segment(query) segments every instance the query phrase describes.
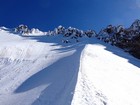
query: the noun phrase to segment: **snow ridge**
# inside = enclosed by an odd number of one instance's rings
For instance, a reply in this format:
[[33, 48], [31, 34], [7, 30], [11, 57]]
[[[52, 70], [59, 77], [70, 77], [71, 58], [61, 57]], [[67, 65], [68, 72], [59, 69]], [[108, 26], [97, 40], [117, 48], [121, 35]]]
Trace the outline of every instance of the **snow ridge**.
[[139, 60], [133, 57], [127, 53], [116, 47], [112, 46], [94, 38], [90, 38], [88, 37], [82, 41], [79, 42], [63, 43], [60, 41], [63, 37], [63, 35], [41, 36], [36, 36], [24, 37], [18, 34], [12, 33], [5, 28], [0, 31], [0, 87], [0, 105], [138, 105], [140, 102], [139, 98], [140, 90], [140, 78], [140, 74], [139, 67], [140, 69], [140, 64]]

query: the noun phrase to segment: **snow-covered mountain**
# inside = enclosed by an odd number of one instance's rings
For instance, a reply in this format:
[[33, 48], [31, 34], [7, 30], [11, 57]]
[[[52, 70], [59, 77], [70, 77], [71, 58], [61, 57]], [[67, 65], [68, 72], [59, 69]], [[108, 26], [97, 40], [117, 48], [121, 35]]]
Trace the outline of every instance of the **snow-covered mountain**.
[[130, 25], [131, 30], [138, 31], [140, 31], [140, 20], [138, 19], [134, 21], [131, 26]]
[[[63, 33], [63, 27], [58, 28], [54, 31], [46, 33], [34, 29], [28, 33], [26, 38], [23, 30], [16, 30], [16, 32], [10, 29], [1, 26], [0, 31], [0, 95], [0, 105], [139, 105], [140, 101], [139, 99], [140, 89], [140, 61], [129, 54], [118, 48], [109, 44], [103, 42], [97, 39], [91, 37], [97, 34], [90, 30], [86, 33], [71, 27], [67, 29], [67, 36], [62, 35]], [[73, 30], [72, 36], [68, 37], [70, 33], [71, 35], [71, 30]], [[21, 35], [22, 32], [24, 35]], [[27, 30], [25, 26], [26, 32]], [[59, 31], [56, 30], [59, 29]]]
[[17, 33], [15, 34], [20, 34], [24, 36], [33, 36], [31, 35], [35, 36], [42, 35], [47, 35], [47, 32], [43, 32], [38, 29], [35, 28], [29, 29], [27, 25], [24, 25], [22, 24], [17, 27], [13, 29], [15, 30], [11, 31]]
[[140, 49], [139, 51], [140, 47], [140, 20], [135, 20], [137, 21], [134, 21], [132, 25], [128, 28], [126, 28], [123, 26], [122, 25], [116, 26], [109, 25], [105, 28], [100, 31], [98, 35], [97, 33], [97, 38], [104, 41], [104, 42], [109, 43], [113, 45], [123, 49], [124, 51], [128, 52], [134, 56], [140, 59]]

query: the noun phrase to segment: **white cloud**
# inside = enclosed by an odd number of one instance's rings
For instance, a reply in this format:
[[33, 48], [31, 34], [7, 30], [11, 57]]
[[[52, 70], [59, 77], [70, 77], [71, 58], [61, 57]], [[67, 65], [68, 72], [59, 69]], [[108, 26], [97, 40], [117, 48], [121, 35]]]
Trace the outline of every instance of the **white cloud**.
[[129, 8], [132, 9], [140, 9], [140, 0], [132, 0]]
[[139, 8], [140, 8], [140, 0], [136, 0], [135, 3], [136, 3], [136, 7]]

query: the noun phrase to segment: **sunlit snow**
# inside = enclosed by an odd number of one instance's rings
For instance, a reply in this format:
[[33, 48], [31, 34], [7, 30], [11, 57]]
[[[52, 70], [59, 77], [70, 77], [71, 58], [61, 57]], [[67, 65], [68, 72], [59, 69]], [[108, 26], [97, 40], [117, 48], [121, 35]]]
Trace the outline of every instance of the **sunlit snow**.
[[94, 38], [87, 38], [83, 41], [76, 43], [71, 43], [67, 44], [62, 42], [62, 35], [50, 36], [40, 35], [44, 33], [36, 29], [33, 29], [31, 37], [27, 37], [16, 34], [10, 33], [7, 28], [1, 28], [0, 31], [0, 105], [139, 105], [140, 101], [140, 60], [133, 57], [127, 53], [118, 48], [105, 43], [98, 40]]

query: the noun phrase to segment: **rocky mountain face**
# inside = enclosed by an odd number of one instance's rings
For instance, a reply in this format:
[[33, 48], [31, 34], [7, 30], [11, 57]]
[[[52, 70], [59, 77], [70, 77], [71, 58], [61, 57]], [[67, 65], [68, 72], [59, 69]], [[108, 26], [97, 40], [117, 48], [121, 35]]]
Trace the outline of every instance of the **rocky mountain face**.
[[107, 43], [109, 43], [116, 46], [121, 48], [125, 50], [124, 51], [128, 52], [134, 56], [138, 58], [140, 58], [140, 20], [136, 20], [129, 28], [123, 28], [125, 27], [121, 25], [117, 26], [114, 26], [110, 25], [105, 28], [106, 29], [101, 30], [97, 36], [98, 39], [102, 40]]
[[61, 41], [64, 43], [69, 43], [73, 41], [75, 42], [79, 42], [81, 38], [87, 37], [92, 38], [90, 37], [95, 37], [99, 39], [100, 40], [104, 41], [106, 43], [110, 43], [110, 44], [118, 47], [124, 49], [124, 51], [128, 52], [134, 56], [140, 59], [140, 20], [135, 20], [129, 28], [125, 28], [125, 27], [121, 25], [117, 26], [109, 25], [105, 28], [103, 29], [98, 33], [97, 33], [93, 30], [89, 30], [85, 31], [72, 27], [64, 28], [66, 27], [61, 26], [61, 25], [54, 29], [54, 30], [46, 32], [43, 32], [38, 29], [32, 28], [34, 29], [29, 29], [27, 25], [19, 25], [16, 29], [15, 27], [14, 32], [19, 33], [23, 35], [29, 36], [32, 35], [43, 35], [52, 36], [61, 34], [62, 35], [66, 38]]

